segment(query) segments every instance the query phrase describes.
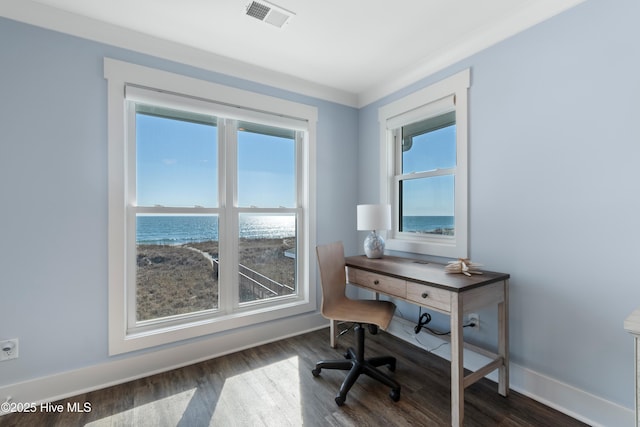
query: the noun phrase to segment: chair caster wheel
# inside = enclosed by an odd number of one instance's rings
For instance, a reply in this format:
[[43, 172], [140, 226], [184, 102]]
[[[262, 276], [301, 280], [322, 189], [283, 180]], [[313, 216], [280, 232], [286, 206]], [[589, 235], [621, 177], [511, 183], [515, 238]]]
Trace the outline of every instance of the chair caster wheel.
[[311, 371], [313, 376], [316, 377], [320, 375], [321, 369], [322, 368], [315, 368]]
[[400, 398], [400, 390], [399, 388], [397, 389], [392, 389], [389, 395], [391, 399], [395, 402], [398, 402]]
[[335, 401], [338, 406], [343, 406], [345, 402], [345, 397], [338, 395], [337, 397], [336, 395]]

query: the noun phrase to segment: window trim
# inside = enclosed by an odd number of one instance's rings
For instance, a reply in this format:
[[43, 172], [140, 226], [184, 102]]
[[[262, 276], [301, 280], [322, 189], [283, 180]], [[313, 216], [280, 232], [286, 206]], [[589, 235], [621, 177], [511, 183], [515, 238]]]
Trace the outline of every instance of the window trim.
[[[316, 310], [315, 259], [313, 249], [316, 241], [315, 228], [315, 140], [318, 111], [316, 107], [252, 92], [104, 57], [104, 76], [107, 81], [108, 121], [108, 300], [109, 354], [114, 355], [269, 321]], [[298, 182], [303, 182], [303, 188], [298, 188], [298, 208], [301, 212], [298, 232], [305, 235], [299, 241], [297, 255], [302, 261], [298, 271], [299, 298], [287, 300], [278, 305], [266, 304], [206, 318], [196, 317], [191, 323], [171, 324], [156, 328], [142, 328], [134, 332], [127, 332], [127, 312], [126, 259], [131, 250], [127, 245], [127, 224], [126, 217], [131, 201], [125, 199], [129, 193], [126, 188], [125, 174], [131, 173], [127, 151], [126, 122], [127, 118], [125, 93], [127, 86], [139, 86], [145, 88], [161, 88], [160, 93], [179, 94], [190, 98], [196, 102], [211, 102], [222, 108], [239, 111], [241, 116], [230, 118], [242, 119], [242, 108], [252, 119], [261, 114], [272, 123], [280, 121], [291, 123], [293, 119], [306, 122], [307, 139], [299, 152], [304, 170]], [[220, 202], [225, 204], [227, 190], [219, 187]]]
[[[389, 203], [393, 206], [392, 227], [386, 237], [386, 248], [390, 250], [453, 258], [468, 258], [468, 89], [470, 85], [470, 68], [460, 72], [402, 98], [379, 108], [380, 160], [381, 179], [380, 186], [380, 199], [382, 203]], [[394, 134], [395, 129], [404, 125], [441, 114], [446, 113], [448, 98], [453, 101], [456, 114], [456, 149], [457, 161], [455, 177], [455, 236], [417, 236], [410, 233], [400, 233], [398, 224], [399, 198], [397, 193], [395, 171], [398, 154], [394, 151], [395, 139], [401, 137]]]

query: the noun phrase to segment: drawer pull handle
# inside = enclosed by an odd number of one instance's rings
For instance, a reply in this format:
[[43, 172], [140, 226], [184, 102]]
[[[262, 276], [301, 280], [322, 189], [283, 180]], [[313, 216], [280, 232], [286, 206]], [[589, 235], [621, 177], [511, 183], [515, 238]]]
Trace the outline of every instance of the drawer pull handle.
[[428, 297], [428, 293], [427, 292], [423, 292], [421, 295], [421, 297], [426, 299]]
[[379, 285], [380, 281], [379, 283], [379, 280], [375, 279], [377, 280], [374, 280], [373, 284], [375, 285]]

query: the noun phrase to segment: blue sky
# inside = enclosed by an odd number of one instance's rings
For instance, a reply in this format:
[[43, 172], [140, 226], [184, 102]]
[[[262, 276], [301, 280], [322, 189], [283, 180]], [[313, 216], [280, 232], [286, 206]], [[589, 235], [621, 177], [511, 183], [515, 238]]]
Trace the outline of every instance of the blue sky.
[[295, 199], [296, 184], [295, 177], [295, 141], [291, 139], [245, 132], [239, 132], [238, 139], [238, 153], [239, 175], [238, 202], [239, 206], [278, 207], [292, 208], [296, 206]]
[[[139, 206], [195, 206], [218, 207], [218, 155], [217, 126], [168, 119], [142, 114], [137, 114], [137, 194]], [[239, 167], [238, 206], [277, 207], [295, 207], [295, 145], [292, 139], [240, 131], [238, 135], [238, 161]], [[414, 138], [412, 147], [403, 154], [403, 173], [418, 172], [455, 166], [455, 127], [451, 126]], [[454, 215], [453, 180], [450, 176], [406, 181], [404, 188], [405, 203], [403, 209], [404, 215]]]
[[[138, 114], [136, 126], [137, 134], [137, 202], [139, 206], [193, 206], [218, 207], [218, 155], [217, 126], [207, 125]], [[294, 140], [246, 132], [238, 132], [238, 161], [239, 165], [238, 202], [240, 206], [277, 207], [295, 207], [295, 163]]]
[[136, 123], [137, 139], [137, 202], [139, 206], [161, 205], [166, 206], [195, 206], [216, 207], [218, 194], [217, 165], [218, 161], [217, 146], [217, 128], [213, 126], [173, 120], [138, 114]]
[[[404, 216], [428, 215], [439, 216], [454, 216], [454, 187], [453, 176], [440, 176], [442, 177], [425, 178], [405, 181], [403, 189], [404, 201], [403, 212]], [[455, 126], [450, 126], [428, 133], [413, 138], [413, 144], [409, 150], [403, 153], [403, 174], [455, 167], [456, 161]]]

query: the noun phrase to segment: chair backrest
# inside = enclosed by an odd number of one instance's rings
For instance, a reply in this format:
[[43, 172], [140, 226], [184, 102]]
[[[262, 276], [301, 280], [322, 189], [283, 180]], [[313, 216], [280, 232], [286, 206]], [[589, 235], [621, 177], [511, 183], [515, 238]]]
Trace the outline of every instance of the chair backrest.
[[345, 299], [346, 281], [345, 265], [344, 250], [342, 242], [336, 242], [330, 244], [317, 246], [316, 250], [319, 266], [322, 289], [322, 300], [321, 313], [326, 316], [327, 312], [334, 305]]

